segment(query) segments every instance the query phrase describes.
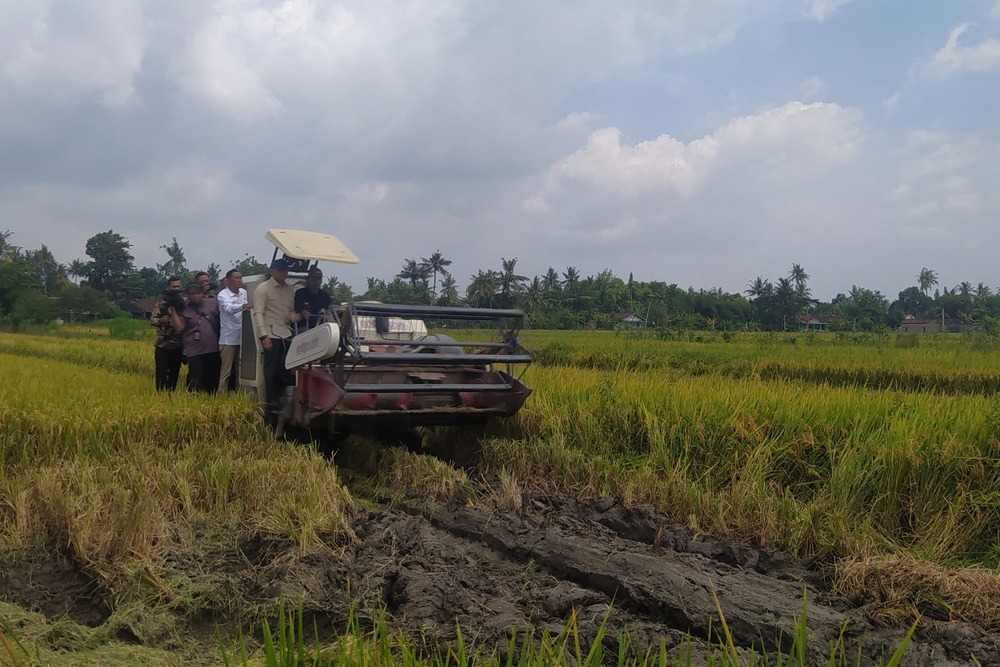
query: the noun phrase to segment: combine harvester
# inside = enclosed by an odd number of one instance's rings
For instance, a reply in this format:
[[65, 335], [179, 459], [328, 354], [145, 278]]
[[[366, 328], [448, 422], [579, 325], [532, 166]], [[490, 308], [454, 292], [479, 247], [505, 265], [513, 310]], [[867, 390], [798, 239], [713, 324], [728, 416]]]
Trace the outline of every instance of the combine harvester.
[[[354, 433], [382, 434], [411, 432], [415, 426], [482, 424], [494, 417], [509, 417], [517, 413], [531, 391], [514, 375], [514, 366], [530, 364], [531, 356], [518, 342], [525, 314], [519, 310], [388, 304], [358, 301], [346, 303], [322, 314], [320, 325], [292, 337], [285, 366], [295, 376], [294, 385], [289, 387], [277, 422], [280, 435], [290, 426], [342, 436]], [[333, 236], [321, 233], [271, 228], [265, 238], [275, 246], [273, 257], [283, 256], [290, 264], [289, 281], [299, 283], [310, 268], [322, 261], [355, 264], [359, 259]], [[264, 401], [263, 351], [250, 313], [244, 314], [239, 387]], [[263, 275], [246, 278], [245, 285], [252, 302], [254, 289], [265, 279]], [[460, 341], [442, 333], [429, 333], [428, 326], [436, 331], [455, 330]]]

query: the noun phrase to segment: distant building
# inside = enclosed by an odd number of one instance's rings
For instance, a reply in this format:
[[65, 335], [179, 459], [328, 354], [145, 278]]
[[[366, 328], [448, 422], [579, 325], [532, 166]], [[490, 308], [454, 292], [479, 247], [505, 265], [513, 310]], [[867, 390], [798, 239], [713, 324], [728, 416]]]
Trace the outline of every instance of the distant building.
[[971, 330], [976, 325], [954, 318], [939, 318], [921, 319], [915, 318], [911, 315], [906, 315], [897, 329], [900, 332], [932, 333], [939, 332], [959, 333]]
[[152, 315], [152, 311], [158, 303], [158, 299], [142, 299], [138, 300], [120, 299], [114, 302], [114, 305], [130, 315], [135, 319], [149, 319]]
[[619, 327], [636, 329], [641, 328], [645, 325], [645, 319], [633, 312], [627, 312], [623, 313], [617, 313], [612, 316], [617, 322]]
[[835, 319], [829, 316], [805, 315], [800, 315], [796, 317], [800, 331], [821, 331], [826, 329], [828, 324]]

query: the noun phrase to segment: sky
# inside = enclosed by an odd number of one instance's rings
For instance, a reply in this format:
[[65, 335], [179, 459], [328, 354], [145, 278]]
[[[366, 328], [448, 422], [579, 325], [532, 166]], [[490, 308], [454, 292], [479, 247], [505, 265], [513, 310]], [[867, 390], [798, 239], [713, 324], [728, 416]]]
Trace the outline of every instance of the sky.
[[324, 269], [363, 292], [368, 276], [390, 279], [410, 260], [441, 251], [461, 289], [477, 271], [517, 257], [517, 272], [530, 276], [573, 266], [585, 277], [609, 268], [619, 277], [742, 293], [756, 276], [775, 281], [798, 263], [806, 270], [814, 299], [829, 300], [859, 284], [894, 299], [927, 266], [945, 288], [965, 281], [1000, 286], [1000, 0], [356, 0], [171, 0], [0, 0], [0, 231], [11, 231], [9, 242], [30, 250], [45, 244], [61, 262], [84, 259], [87, 238], [110, 229], [129, 239], [137, 268], [166, 262], [163, 246], [177, 238], [191, 268], [228, 267], [248, 255], [270, 259], [267, 228], [311, 229], [335, 235], [362, 259], [357, 266], [327, 264]]

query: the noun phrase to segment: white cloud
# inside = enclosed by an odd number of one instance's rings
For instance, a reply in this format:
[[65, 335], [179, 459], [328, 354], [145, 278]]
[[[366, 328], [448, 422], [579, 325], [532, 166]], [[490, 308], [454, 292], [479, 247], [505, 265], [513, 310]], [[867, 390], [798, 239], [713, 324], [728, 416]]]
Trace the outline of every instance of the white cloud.
[[859, 139], [860, 113], [834, 104], [791, 102], [783, 106], [731, 121], [711, 135], [685, 144], [667, 135], [633, 145], [624, 144], [619, 129], [605, 128], [592, 133], [585, 147], [562, 160], [550, 169], [544, 189], [529, 200], [533, 208], [539, 209], [548, 196], [575, 182], [616, 199], [630, 200], [647, 191], [674, 192], [681, 196], [690, 196], [700, 188], [712, 172], [720, 169], [745, 170], [747, 177], [799, 178], [830, 166], [846, 163], [854, 157]]
[[824, 21], [832, 16], [844, 6], [854, 0], [808, 0], [806, 8], [807, 15], [817, 21]]
[[1000, 70], [1000, 40], [992, 39], [985, 39], [978, 44], [971, 46], [963, 46], [959, 44], [959, 38], [976, 24], [965, 23], [952, 30], [945, 44], [929, 61], [918, 67], [917, 71], [933, 77], [944, 78], [958, 73]]
[[522, 212], [533, 228], [526, 233], [540, 244], [561, 243], [617, 243], [622, 254], [671, 250], [678, 252], [708, 245], [733, 252], [755, 246], [758, 236], [797, 234], [807, 220], [814, 238], [823, 238], [831, 228], [821, 227], [861, 176], [848, 171], [865, 144], [861, 112], [831, 104], [793, 102], [752, 115], [733, 119], [711, 134], [686, 143], [667, 135], [636, 143], [626, 142], [618, 128], [604, 128], [591, 133], [585, 146], [555, 163], [541, 178], [540, 186], [522, 200]]

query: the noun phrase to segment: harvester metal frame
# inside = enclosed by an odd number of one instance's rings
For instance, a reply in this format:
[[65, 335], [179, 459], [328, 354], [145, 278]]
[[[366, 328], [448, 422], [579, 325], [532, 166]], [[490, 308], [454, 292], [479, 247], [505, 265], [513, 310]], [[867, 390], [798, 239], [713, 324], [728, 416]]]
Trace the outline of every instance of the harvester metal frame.
[[[352, 300], [326, 315], [321, 325], [292, 338], [286, 368], [295, 375], [278, 418], [278, 430], [293, 426], [337, 433], [360, 432], [431, 425], [457, 425], [483, 423], [491, 418], [513, 416], [532, 391], [520, 382], [514, 367], [531, 363], [531, 355], [520, 345], [519, 334], [525, 320], [522, 310], [391, 304]], [[294, 273], [303, 274], [320, 260], [356, 264], [357, 258], [331, 235], [291, 230], [269, 230], [266, 237], [292, 264]], [[262, 348], [250, 313], [244, 315], [240, 386], [263, 400]], [[491, 341], [454, 340], [444, 333], [429, 333], [426, 326], [459, 323], [464, 334], [470, 331], [493, 331]], [[247, 292], [251, 292], [265, 277], [256, 275], [247, 279]], [[309, 250], [309, 240], [322, 244], [324, 248]], [[290, 281], [297, 284], [299, 275], [289, 276]]]

